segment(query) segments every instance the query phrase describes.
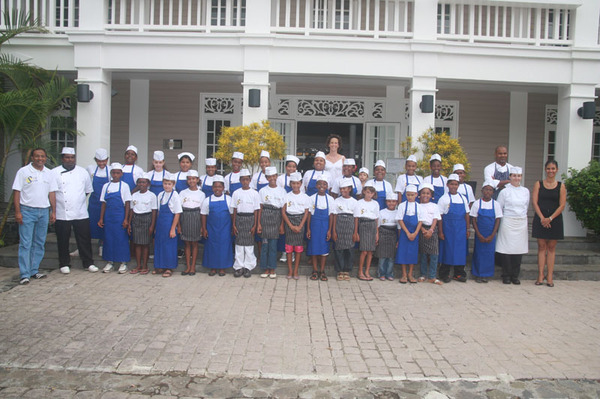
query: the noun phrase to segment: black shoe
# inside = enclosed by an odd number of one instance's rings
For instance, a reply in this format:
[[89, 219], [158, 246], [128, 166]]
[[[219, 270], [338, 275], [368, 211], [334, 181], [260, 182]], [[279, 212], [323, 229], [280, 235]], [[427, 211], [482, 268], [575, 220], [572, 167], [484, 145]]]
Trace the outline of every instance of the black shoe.
[[29, 277], [32, 279], [42, 279], [47, 277], [47, 275], [42, 273], [37, 273]]
[[441, 279], [442, 281], [442, 282], [446, 283], [446, 284], [451, 282], [451, 279], [449, 277], [445, 277]]
[[509, 278], [503, 278], [503, 284], [511, 284], [511, 279]]
[[482, 278], [478, 277], [476, 277], [475, 280], [476, 283], [482, 283], [484, 282]]
[[467, 283], [467, 279], [466, 276], [462, 276], [462, 275], [460, 276], [454, 276], [454, 280], [465, 283], [466, 281]]
[[196, 272], [190, 272], [189, 271], [188, 276], [195, 276]]
[[181, 273], [182, 276], [187, 276], [188, 274], [189, 273], [184, 271], [182, 272]]
[[245, 268], [243, 270], [243, 276], [246, 278], [250, 278], [251, 276], [251, 271], [249, 269]]
[[513, 278], [515, 279], [511, 279], [512, 284], [516, 285], [520, 285], [521, 283], [519, 279], [517, 278]]
[[184, 258], [183, 257], [185, 253], [186, 252], [182, 249], [179, 249], [177, 253], [177, 255], [178, 259]]
[[489, 280], [486, 278], [482, 278], [480, 279], [481, 281], [479, 282], [484, 283], [488, 283]]
[[25, 278], [21, 278], [19, 284], [22, 285], [26, 285], [30, 283], [30, 282], [29, 278], [23, 277]]
[[244, 272], [244, 269], [237, 269], [239, 270], [235, 270], [233, 274], [235, 278], [241, 277]]

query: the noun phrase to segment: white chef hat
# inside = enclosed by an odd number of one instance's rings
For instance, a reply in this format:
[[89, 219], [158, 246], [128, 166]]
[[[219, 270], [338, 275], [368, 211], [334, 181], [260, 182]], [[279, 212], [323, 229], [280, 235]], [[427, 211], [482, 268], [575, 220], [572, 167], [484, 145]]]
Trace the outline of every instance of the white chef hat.
[[384, 161], [383, 160], [380, 160], [376, 161], [374, 168], [375, 166], [375, 168], [379, 166], [383, 166], [381, 167], [386, 168], [386, 165]]
[[453, 167], [453, 172], [456, 172], [454, 171], [460, 170], [465, 171], [465, 168], [463, 164], [455, 164]]
[[63, 155], [75, 155], [75, 149], [72, 147], [63, 147], [61, 153]]
[[138, 151], [137, 147], [133, 145], [129, 145], [126, 149], [126, 151], [124, 152], [131, 151], [132, 151], [136, 153], [137, 156]]
[[405, 192], [406, 193], [416, 193], [418, 192], [417, 188], [418, 187], [412, 184], [410, 184], [406, 187]]
[[264, 150], [262, 150], [260, 154], [260, 157], [259, 158], [265, 157], [270, 159], [270, 153], [268, 151]]
[[107, 160], [108, 158], [108, 152], [106, 149], [102, 148], [98, 148], [95, 152], [95, 154], [94, 158], [101, 161], [103, 160]]
[[387, 193], [386, 191], [386, 201], [398, 200], [398, 197], [396, 193], [392, 191], [388, 191]]
[[318, 151], [315, 155], [314, 159], [319, 158], [326, 159], [325, 153], [321, 151]]
[[423, 182], [425, 183], [420, 184], [419, 189], [418, 187], [419, 192], [424, 189], [426, 188], [430, 190], [433, 194], [434, 190], [434, 188], [432, 184], [427, 182]]
[[354, 158], [346, 158], [344, 161], [343, 165], [346, 166], [346, 165], [351, 166], [355, 166], [356, 164]]
[[411, 161], [416, 163], [417, 161], [417, 159], [415, 155], [411, 155], [407, 158], [406, 162], [407, 162]]
[[240, 179], [242, 177], [251, 176], [251, 174], [249, 170], [245, 168], [240, 170], [239, 175]]
[[176, 174], [165, 171], [163, 175], [163, 182], [164, 180], [171, 181], [175, 181], [176, 183], [177, 179], [178, 179]]
[[296, 165], [298, 165], [300, 161], [299, 158], [293, 155], [287, 155], [285, 159], [285, 161], [286, 163], [291, 161], [292, 162], [296, 163]]
[[433, 154], [430, 158], [429, 162], [435, 161], [436, 160], [441, 162], [442, 160], [441, 156], [440, 155], [436, 153], [437, 154]]
[[456, 182], [460, 181], [459, 176], [457, 174], [453, 173], [449, 175], [447, 180], [450, 181], [458, 181]]
[[111, 171], [112, 170], [122, 170], [123, 168], [123, 167], [120, 163], [116, 162], [112, 163], [110, 166]]
[[224, 183], [224, 179], [222, 175], [214, 175], [212, 180], [213, 184], [216, 182]]
[[367, 180], [369, 181], [365, 182], [364, 187], [375, 187], [375, 184], [373, 180]]
[[199, 175], [197, 170], [189, 170], [187, 176], [188, 177], [199, 177]]
[[152, 174], [150, 173], [143, 173], [139, 178], [138, 176], [137, 181], [139, 181], [139, 179], [146, 179], [150, 181], [152, 178]]
[[217, 162], [216, 158], [206, 158], [205, 161], [205, 165], [208, 166], [216, 166], [216, 162]]
[[274, 166], [270, 166], [265, 168], [265, 176], [269, 176], [276, 175], [277, 173], [277, 168]]
[[327, 175], [323, 174], [322, 174], [318, 176], [316, 180], [319, 181], [325, 181], [328, 185], [329, 183], [329, 179]]
[[352, 187], [353, 185], [352, 179], [350, 178], [342, 178], [339, 184], [339, 186], [340, 188], [345, 187]]
[[302, 181], [302, 175], [298, 172], [293, 172], [289, 177], [290, 182], [298, 182]]
[[188, 152], [183, 152], [176, 155], [178, 156], [178, 160], [181, 160], [182, 157], [187, 156], [189, 157], [192, 162], [195, 160], [195, 156], [192, 153]]
[[158, 161], [164, 161], [165, 157], [164, 152], [159, 150], [153, 152], [153, 160]]
[[493, 179], [487, 179], [489, 180], [485, 180], [482, 186], [482, 188], [489, 186], [493, 188], [494, 190], [497, 186], [497, 181], [491, 180]]
[[244, 158], [244, 154], [241, 152], [234, 152], [232, 155], [232, 159], [238, 159], [243, 160]]
[[359, 169], [359, 173], [367, 173], [365, 174], [369, 175], [369, 169], [365, 167], [362, 167]]
[[510, 174], [522, 174], [522, 168], [517, 166], [514, 166], [510, 168]]

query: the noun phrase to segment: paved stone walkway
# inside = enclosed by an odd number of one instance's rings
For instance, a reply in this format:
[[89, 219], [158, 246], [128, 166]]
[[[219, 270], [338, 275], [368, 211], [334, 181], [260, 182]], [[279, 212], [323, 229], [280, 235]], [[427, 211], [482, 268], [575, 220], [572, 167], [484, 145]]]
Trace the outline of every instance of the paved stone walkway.
[[91, 273], [75, 269], [67, 276], [54, 272], [46, 279], [0, 293], [0, 367], [81, 372], [104, 372], [145, 375], [172, 373], [193, 377], [327, 381], [350, 382], [367, 379], [374, 382], [397, 381], [506, 381], [526, 379], [600, 379], [600, 283], [584, 281], [557, 281], [554, 288], [533, 286], [533, 281], [523, 281], [522, 286], [504, 285], [497, 281], [484, 284], [454, 282], [440, 287], [427, 283], [401, 285], [397, 282], [362, 282], [354, 279], [349, 282], [315, 282], [303, 277], [299, 280], [250, 278], [210, 277], [206, 275], [163, 277]]

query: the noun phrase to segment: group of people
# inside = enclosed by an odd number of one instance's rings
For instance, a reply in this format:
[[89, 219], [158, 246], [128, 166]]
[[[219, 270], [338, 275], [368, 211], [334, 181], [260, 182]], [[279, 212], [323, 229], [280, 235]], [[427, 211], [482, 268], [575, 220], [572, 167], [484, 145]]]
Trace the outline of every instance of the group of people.
[[[317, 152], [312, 168], [302, 175], [296, 171], [300, 160], [292, 154], [285, 157], [285, 171], [279, 171], [272, 164], [268, 151], [260, 153], [259, 171], [253, 174], [243, 167], [244, 153], [233, 152], [230, 173], [225, 176], [217, 175], [217, 159], [205, 159], [206, 171], [201, 175], [192, 168], [196, 156], [188, 152], [178, 154], [180, 170], [176, 173], [166, 171], [163, 151], [153, 151], [152, 171], [146, 172], [136, 165], [137, 148], [131, 145], [125, 150], [124, 163], [108, 163], [108, 152], [102, 148], [95, 152], [94, 164], [85, 169], [76, 165], [75, 149], [64, 147], [61, 156], [61, 165], [51, 170], [45, 168], [46, 154], [42, 148], [32, 151], [32, 162], [19, 170], [13, 186], [16, 221], [20, 224], [19, 264], [22, 285], [46, 276], [39, 272], [48, 224], [55, 221], [61, 274], [70, 274], [69, 239], [73, 229], [83, 267], [92, 272], [98, 272], [93, 259], [91, 239], [99, 239], [100, 256], [107, 262], [101, 271], [108, 273], [116, 269], [120, 273], [149, 274], [148, 259], [153, 255], [154, 267], [152, 273], [170, 277], [178, 265], [178, 256], [185, 257], [186, 268], [181, 275], [195, 276], [199, 242], [204, 245], [202, 266], [209, 269], [208, 276], [223, 275], [233, 266], [235, 277], [250, 277], [254, 268], [260, 264], [262, 278], [275, 278], [279, 251], [288, 265], [287, 279], [298, 279], [300, 254], [305, 251], [314, 267], [309, 279], [326, 281], [325, 265], [328, 256], [333, 250], [337, 280], [350, 280], [356, 249], [359, 253], [358, 280], [373, 280], [370, 270], [373, 256], [378, 257], [378, 277], [382, 280], [394, 280], [394, 264], [401, 265], [400, 283], [432, 282], [439, 285], [455, 280], [465, 283], [469, 232], [472, 224], [476, 236], [471, 271], [477, 282], [485, 283], [493, 275], [496, 260], [502, 265], [502, 279], [505, 284], [519, 284], [521, 255], [528, 252], [527, 212], [530, 192], [520, 185], [522, 170], [507, 163], [506, 147], [496, 148], [496, 161], [487, 167], [480, 198], [476, 199], [471, 186], [465, 183], [465, 167], [457, 163], [448, 177], [440, 175], [442, 158], [436, 153], [430, 159], [431, 174], [424, 179], [416, 174], [416, 156], [407, 157], [404, 173], [397, 178], [395, 189], [386, 179], [386, 166], [383, 160], [376, 161], [371, 177], [368, 168], [360, 168], [357, 178], [355, 161], [340, 154], [341, 137], [331, 134], [327, 140], [328, 154]], [[553, 285], [552, 275], [556, 240], [562, 238], [561, 214], [566, 196], [565, 187], [555, 180], [558, 165], [551, 160], [546, 166], [547, 178], [534, 186], [533, 201], [536, 214], [532, 231], [544, 256], [536, 284]], [[420, 265], [420, 276], [415, 280], [414, 265]], [[132, 256], [136, 259], [136, 268], [127, 268]]]

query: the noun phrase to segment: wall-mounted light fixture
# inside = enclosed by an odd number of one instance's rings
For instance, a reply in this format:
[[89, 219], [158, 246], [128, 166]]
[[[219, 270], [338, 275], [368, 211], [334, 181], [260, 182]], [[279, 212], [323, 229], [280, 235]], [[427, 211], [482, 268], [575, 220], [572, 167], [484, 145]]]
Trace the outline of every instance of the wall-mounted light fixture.
[[422, 99], [420, 104], [419, 106], [423, 114], [424, 113], [433, 113], [434, 107], [434, 96], [432, 95], [422, 95]]
[[86, 103], [90, 102], [91, 99], [93, 99], [93, 93], [90, 89], [88, 84], [78, 84], [77, 87], [77, 96], [78, 102], [82, 102]]
[[254, 108], [259, 108], [260, 106], [260, 96], [261, 92], [260, 89], [249, 89], [248, 94], [248, 103], [249, 107]]
[[577, 110], [577, 114], [583, 119], [594, 119], [595, 115], [595, 102], [591, 101], [587, 102], [584, 102], [582, 107], [581, 107]]

